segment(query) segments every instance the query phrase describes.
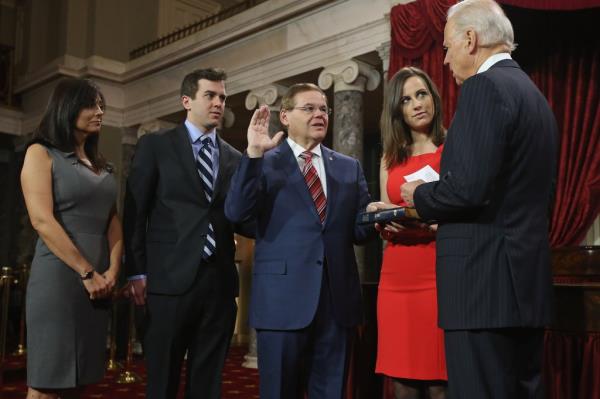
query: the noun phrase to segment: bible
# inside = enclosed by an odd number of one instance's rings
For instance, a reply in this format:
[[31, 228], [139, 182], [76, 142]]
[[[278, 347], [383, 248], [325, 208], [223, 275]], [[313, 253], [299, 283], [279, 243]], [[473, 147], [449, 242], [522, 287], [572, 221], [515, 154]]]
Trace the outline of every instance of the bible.
[[418, 216], [414, 208], [402, 207], [398, 207], [387, 209], [370, 212], [364, 212], [359, 214], [358, 221], [359, 224], [375, 224], [373, 223], [385, 224], [391, 222], [395, 222], [414, 221]]

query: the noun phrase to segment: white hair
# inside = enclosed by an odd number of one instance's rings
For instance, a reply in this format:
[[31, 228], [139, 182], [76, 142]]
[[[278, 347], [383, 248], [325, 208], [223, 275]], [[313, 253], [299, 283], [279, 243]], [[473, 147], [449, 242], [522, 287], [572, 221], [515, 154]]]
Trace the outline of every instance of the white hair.
[[447, 15], [447, 20], [452, 19], [456, 33], [463, 33], [469, 29], [473, 29], [477, 35], [480, 47], [489, 47], [497, 45], [505, 45], [509, 52], [514, 50], [517, 46], [514, 42], [514, 34], [512, 25], [500, 6], [494, 0], [464, 0], [449, 8]]

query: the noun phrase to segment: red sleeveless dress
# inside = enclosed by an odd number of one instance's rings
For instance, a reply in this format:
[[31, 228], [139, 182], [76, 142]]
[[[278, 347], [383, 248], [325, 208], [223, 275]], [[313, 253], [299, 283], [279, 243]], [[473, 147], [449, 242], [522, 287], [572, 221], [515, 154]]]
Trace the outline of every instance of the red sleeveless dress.
[[[395, 243], [389, 242], [384, 251], [378, 294], [378, 343], [376, 372], [392, 377], [421, 380], [447, 380], [443, 331], [437, 325], [437, 296], [435, 270], [436, 257], [435, 248], [435, 238], [433, 234], [415, 232], [414, 237], [404, 238]], [[391, 202], [401, 206], [405, 205], [400, 194], [400, 186], [406, 182], [404, 176], [409, 175], [428, 165], [439, 173], [442, 145], [435, 152], [410, 157], [405, 163], [393, 166], [388, 172], [387, 193]]]

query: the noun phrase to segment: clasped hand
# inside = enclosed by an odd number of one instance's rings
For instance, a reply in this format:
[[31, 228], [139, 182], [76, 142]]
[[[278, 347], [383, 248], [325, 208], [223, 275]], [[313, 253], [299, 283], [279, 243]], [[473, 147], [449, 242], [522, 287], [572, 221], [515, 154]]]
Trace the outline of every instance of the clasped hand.
[[106, 273], [100, 274], [96, 272], [93, 273], [92, 277], [86, 280], [83, 280], [84, 287], [88, 293], [91, 300], [101, 299], [110, 297], [116, 284], [116, 277], [108, 270]]

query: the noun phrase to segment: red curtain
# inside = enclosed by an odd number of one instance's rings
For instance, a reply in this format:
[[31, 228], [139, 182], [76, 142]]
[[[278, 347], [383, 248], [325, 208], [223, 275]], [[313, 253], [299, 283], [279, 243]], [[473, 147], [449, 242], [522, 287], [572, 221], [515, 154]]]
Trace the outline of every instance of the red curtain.
[[390, 63], [388, 73], [388, 78], [404, 66], [417, 66], [429, 74], [439, 90], [442, 99], [445, 127], [449, 125], [455, 110], [458, 96], [458, 88], [448, 68], [443, 66], [444, 54], [442, 46], [444, 28], [447, 10], [451, 5], [455, 4], [456, 0], [444, 0], [426, 1], [423, 0], [393, 7], [390, 14], [391, 28], [391, 36]]
[[549, 100], [557, 120], [560, 133], [560, 150], [555, 205], [552, 216], [552, 226], [550, 236], [551, 245], [555, 248], [578, 245], [584, 238], [600, 209], [600, 47], [594, 48], [565, 44], [554, 43], [556, 51], [537, 65], [531, 72], [532, 79]]
[[[553, 248], [578, 245], [584, 238], [600, 209], [600, 150], [600, 101], [598, 92], [600, 72], [599, 45], [591, 51], [571, 46], [565, 39], [563, 46], [552, 43], [556, 47], [548, 57], [535, 65], [531, 73], [532, 78], [548, 99], [559, 124], [560, 141], [559, 168], [550, 239]], [[458, 89], [448, 68], [443, 66], [442, 40], [447, 10], [456, 0], [421, 0], [393, 7], [390, 14], [391, 28], [391, 41], [389, 78], [402, 66], [415, 65], [426, 71], [437, 85], [442, 97], [445, 125], [449, 126], [456, 107]], [[600, 0], [582, 0], [567, 2], [556, 0], [535, 1], [531, 0], [500, 0], [505, 4], [515, 4], [523, 8], [568, 9], [600, 6]]]
[[597, 374], [600, 369], [600, 333], [590, 333], [584, 334], [550, 330], [546, 332], [544, 346], [544, 377], [547, 387], [552, 387], [547, 392], [547, 399], [581, 399], [600, 398], [600, 379]]

